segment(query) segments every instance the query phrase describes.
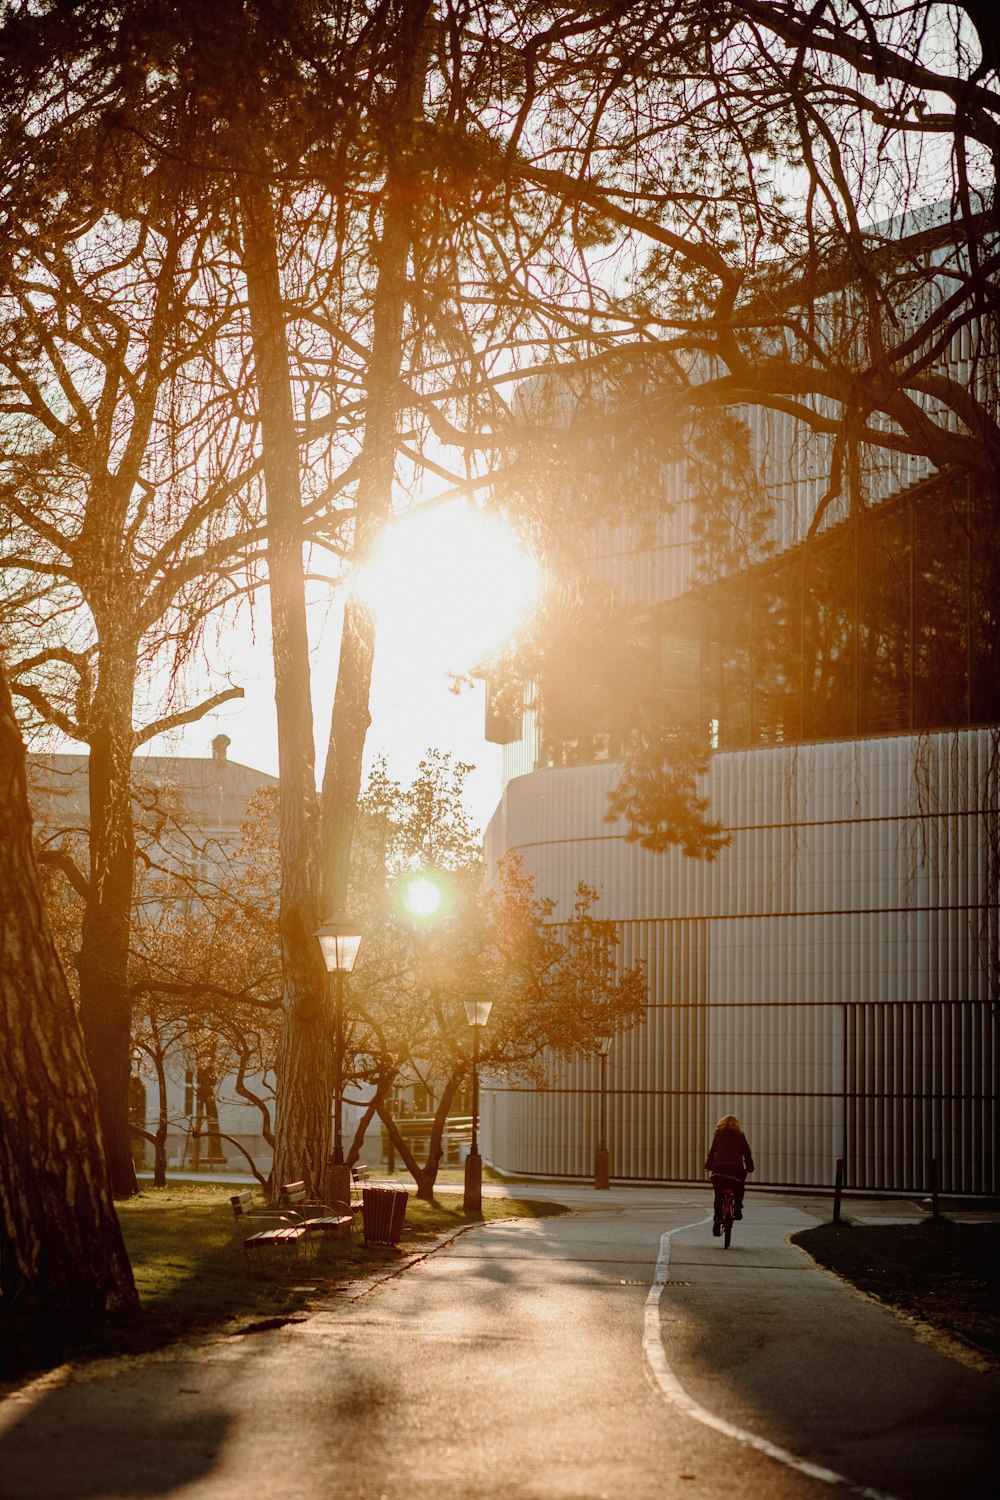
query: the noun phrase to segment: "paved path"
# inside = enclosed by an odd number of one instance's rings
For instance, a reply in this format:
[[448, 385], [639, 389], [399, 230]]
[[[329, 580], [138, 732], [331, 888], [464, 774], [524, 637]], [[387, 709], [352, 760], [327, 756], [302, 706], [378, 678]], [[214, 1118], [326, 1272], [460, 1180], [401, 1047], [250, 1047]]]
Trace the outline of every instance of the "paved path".
[[564, 1189], [555, 1195], [577, 1200], [579, 1212], [563, 1218], [493, 1224], [455, 1237], [441, 1250], [367, 1293], [272, 1331], [215, 1340], [46, 1380], [0, 1408], [0, 1500], [118, 1500], [172, 1495], [181, 1500], [330, 1500], [487, 1500], [597, 1500], [625, 1495], [641, 1500], [813, 1500], [852, 1492], [908, 1500], [981, 1495], [998, 1456], [992, 1432], [1000, 1384], [921, 1343], [907, 1325], [814, 1268], [786, 1237], [811, 1221], [799, 1198], [753, 1197], [728, 1253], [710, 1236], [705, 1195], [694, 1190]]

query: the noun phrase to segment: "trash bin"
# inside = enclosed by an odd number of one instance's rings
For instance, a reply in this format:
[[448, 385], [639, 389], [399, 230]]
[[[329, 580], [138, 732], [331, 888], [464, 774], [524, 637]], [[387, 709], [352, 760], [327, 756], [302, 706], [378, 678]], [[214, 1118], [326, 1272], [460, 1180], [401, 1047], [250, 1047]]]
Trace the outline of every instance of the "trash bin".
[[365, 1245], [397, 1245], [402, 1232], [408, 1195], [406, 1189], [400, 1186], [378, 1186], [364, 1186], [362, 1193], [362, 1209]]

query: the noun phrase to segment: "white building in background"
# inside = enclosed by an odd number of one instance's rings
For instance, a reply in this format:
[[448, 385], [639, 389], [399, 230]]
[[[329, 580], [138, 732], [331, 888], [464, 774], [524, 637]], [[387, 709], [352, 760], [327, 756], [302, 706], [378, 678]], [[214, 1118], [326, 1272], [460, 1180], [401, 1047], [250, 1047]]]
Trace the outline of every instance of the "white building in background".
[[[210, 881], [214, 873], [227, 874], [238, 847], [249, 800], [258, 792], [278, 786], [276, 778], [228, 759], [229, 738], [219, 734], [213, 741], [211, 758], [144, 756], [133, 761], [133, 785], [143, 805], [155, 805], [184, 836], [171, 838], [166, 832], [153, 852], [166, 868], [201, 881]], [[167, 1167], [246, 1170], [246, 1158], [231, 1143], [237, 1141], [265, 1175], [271, 1168], [271, 1149], [262, 1133], [260, 1111], [236, 1096], [231, 1076], [216, 1080], [211, 1101], [199, 1095], [197, 1074], [182, 1046], [172, 1050], [167, 1062], [167, 1102], [171, 1125], [167, 1140]], [[29, 757], [30, 792], [37, 837], [60, 839], [65, 833], [83, 849], [89, 828], [88, 757], [81, 754], [35, 754]], [[159, 1106], [156, 1083], [141, 1061], [132, 1086], [132, 1120], [154, 1133]], [[152, 1164], [152, 1145], [135, 1136], [133, 1149], [138, 1168]], [[269, 1076], [249, 1078], [251, 1088], [268, 1095], [274, 1083]]]
[[[944, 1191], [994, 1194], [999, 1190], [997, 1109], [1000, 825], [1000, 535], [998, 499], [919, 472], [895, 476], [906, 487], [881, 500], [858, 526], [830, 514], [816, 538], [804, 541], [821, 487], [801, 475], [773, 431], [759, 447], [777, 505], [773, 554], [732, 578], [695, 586], [684, 505], [664, 520], [654, 541], [640, 542], [626, 530], [603, 533], [592, 565], [613, 583], [620, 605], [643, 612], [649, 691], [663, 695], [678, 723], [700, 728], [715, 748], [704, 791], [732, 841], [711, 864], [645, 849], [605, 819], [606, 794], [621, 773], [615, 729], [581, 702], [577, 728], [563, 706], [553, 729], [543, 693], [505, 733], [505, 790], [487, 833], [488, 865], [512, 850], [565, 917], [581, 879], [599, 890], [599, 914], [621, 924], [623, 964], [646, 963], [650, 1002], [640, 1025], [613, 1043], [607, 1070], [611, 1175], [622, 1181], [698, 1180], [714, 1123], [724, 1112], [739, 1115], [753, 1147], [759, 1185], [831, 1185], [842, 1157], [849, 1187], [923, 1192], [935, 1159]], [[588, 1178], [593, 1172], [600, 1075], [596, 1058], [550, 1062], [545, 1089], [483, 1083], [482, 1150], [504, 1172]]]

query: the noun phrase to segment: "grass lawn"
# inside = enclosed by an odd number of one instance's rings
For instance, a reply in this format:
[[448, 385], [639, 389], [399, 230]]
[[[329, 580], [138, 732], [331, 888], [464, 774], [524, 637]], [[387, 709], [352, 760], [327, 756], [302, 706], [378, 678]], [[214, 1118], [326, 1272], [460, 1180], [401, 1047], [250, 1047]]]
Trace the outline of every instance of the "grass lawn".
[[[409, 1196], [403, 1233], [398, 1247], [364, 1247], [360, 1234], [347, 1252], [325, 1245], [316, 1256], [299, 1256], [287, 1267], [268, 1256], [264, 1272], [244, 1251], [229, 1201], [233, 1185], [198, 1183], [177, 1183], [159, 1190], [145, 1185], [137, 1197], [116, 1204], [142, 1305], [142, 1313], [98, 1328], [74, 1328], [61, 1319], [48, 1325], [4, 1319], [0, 1344], [0, 1380], [14, 1379], [72, 1360], [153, 1350], [190, 1334], [228, 1325], [232, 1328], [291, 1315], [338, 1287], [383, 1274], [451, 1229], [483, 1221], [465, 1215], [456, 1194], [432, 1205]], [[483, 1220], [549, 1216], [567, 1211], [562, 1206], [525, 1200], [483, 1198]]]
[[912, 1225], [825, 1224], [797, 1233], [791, 1239], [822, 1265], [850, 1281], [862, 1291], [972, 1346], [994, 1364], [1000, 1364], [1000, 1223], [959, 1224], [945, 1217]]

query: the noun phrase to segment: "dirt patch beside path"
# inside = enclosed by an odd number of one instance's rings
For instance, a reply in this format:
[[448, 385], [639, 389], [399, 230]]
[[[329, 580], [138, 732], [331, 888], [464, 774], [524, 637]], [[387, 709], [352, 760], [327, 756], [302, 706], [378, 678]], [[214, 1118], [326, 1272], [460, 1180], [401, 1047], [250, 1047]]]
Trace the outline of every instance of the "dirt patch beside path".
[[823, 1224], [792, 1235], [792, 1241], [822, 1265], [855, 1285], [859, 1290], [953, 1337], [982, 1354], [993, 1366], [1000, 1367], [1000, 1223], [958, 1224], [944, 1217], [910, 1225]]

